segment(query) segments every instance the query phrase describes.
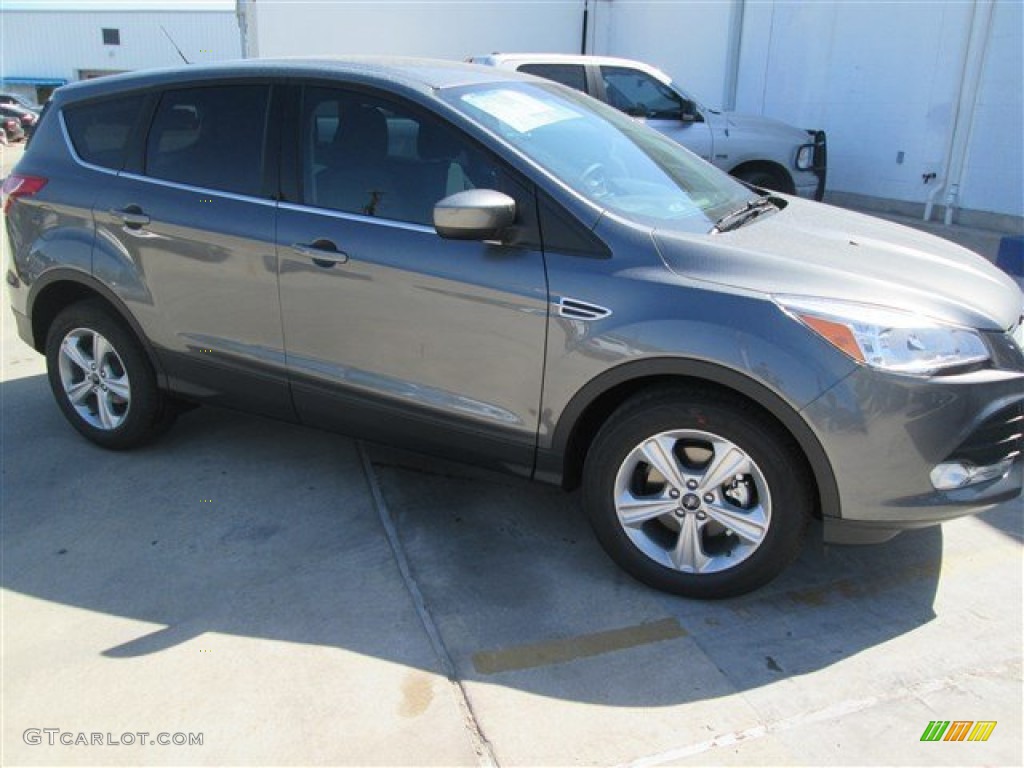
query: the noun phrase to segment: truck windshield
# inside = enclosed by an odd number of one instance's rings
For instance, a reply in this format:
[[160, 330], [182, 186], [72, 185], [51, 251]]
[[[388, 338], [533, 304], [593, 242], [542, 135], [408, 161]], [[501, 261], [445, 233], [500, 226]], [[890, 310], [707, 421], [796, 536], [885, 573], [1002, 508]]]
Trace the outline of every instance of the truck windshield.
[[709, 232], [720, 218], [757, 197], [755, 193], [669, 139], [617, 111], [586, 96], [553, 84], [504, 82], [442, 90], [440, 95], [461, 113], [597, 205], [635, 221], [654, 226], [669, 226], [697, 232]]

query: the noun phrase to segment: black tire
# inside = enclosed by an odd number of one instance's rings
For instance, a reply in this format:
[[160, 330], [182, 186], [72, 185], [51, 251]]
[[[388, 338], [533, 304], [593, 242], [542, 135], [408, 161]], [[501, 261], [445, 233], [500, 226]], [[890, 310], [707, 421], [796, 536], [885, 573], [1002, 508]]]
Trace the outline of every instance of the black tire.
[[[49, 327], [45, 348], [49, 382], [57, 403], [65, 417], [77, 431], [93, 442], [105, 448], [117, 450], [133, 448], [149, 442], [169, 427], [175, 417], [175, 411], [158, 388], [154, 371], [140, 343], [131, 330], [100, 301], [90, 300], [71, 305], [60, 312]], [[62, 346], [66, 342], [85, 352], [79, 361], [94, 362], [84, 346], [98, 335], [110, 345], [110, 352], [104, 351], [98, 364], [91, 366], [94, 377], [90, 379], [85, 367], [71, 360], [71, 355], [64, 353], [62, 374]], [[64, 382], [85, 388], [86, 393], [75, 406]], [[113, 393], [116, 384], [122, 392], [127, 381], [128, 398], [122, 398]], [[100, 400], [101, 395], [108, 405], [104, 415]], [[99, 390], [109, 384], [110, 389]]]
[[[757, 407], [722, 392], [668, 388], [640, 393], [616, 410], [597, 434], [585, 459], [582, 493], [584, 507], [600, 543], [612, 559], [641, 582], [662, 591], [693, 598], [714, 599], [739, 595], [766, 585], [798, 556], [813, 506], [812, 481], [803, 456], [795, 441]], [[649, 441], [657, 435], [670, 450], [679, 483], [667, 482], [645, 457], [658, 453]], [[750, 473], [729, 475], [721, 485], [714, 469], [720, 452], [722, 469], [745, 457]], [[644, 516], [666, 504], [678, 506], [643, 522], [621, 523], [616, 498], [622, 503], [623, 513]], [[683, 532], [690, 530], [700, 549], [682, 547]], [[696, 554], [690, 561], [709, 571], [701, 573], [684, 565], [688, 551]], [[721, 520], [732, 520], [739, 525], [724, 526]]]
[[739, 171], [733, 175], [742, 181], [759, 188], [789, 194], [793, 194], [793, 185], [790, 179], [784, 178], [782, 174], [765, 168], [752, 168]]

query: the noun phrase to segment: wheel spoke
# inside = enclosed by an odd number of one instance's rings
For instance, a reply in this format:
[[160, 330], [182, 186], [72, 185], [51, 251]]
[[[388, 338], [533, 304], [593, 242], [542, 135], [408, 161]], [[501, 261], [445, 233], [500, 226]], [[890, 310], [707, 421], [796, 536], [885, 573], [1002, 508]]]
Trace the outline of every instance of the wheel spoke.
[[65, 391], [70, 402], [75, 405], [81, 405], [83, 401], [92, 390], [92, 383], [88, 378], [66, 387]]
[[749, 457], [734, 445], [724, 442], [714, 444], [714, 457], [701, 478], [699, 490], [702, 492], [715, 490], [735, 475], [748, 473], [751, 465]]
[[101, 424], [104, 429], [112, 429], [117, 426], [119, 419], [113, 412], [112, 405], [109, 392], [103, 392], [101, 391], [97, 393], [97, 408], [99, 417]]
[[673, 451], [676, 440], [665, 436], [656, 436], [646, 441], [641, 448], [643, 454], [646, 459], [666, 480], [669, 484], [680, 490], [686, 485]]
[[749, 510], [741, 512], [725, 505], [715, 504], [708, 504], [705, 508], [710, 518], [731, 530], [742, 539], [752, 544], [760, 544], [765, 534], [767, 526], [763, 507], [759, 505]]
[[650, 520], [672, 512], [678, 507], [678, 501], [662, 497], [648, 498], [638, 498], [631, 493], [627, 492], [621, 496], [616, 505], [620, 522], [625, 526], [638, 527]]
[[98, 369], [103, 367], [106, 356], [114, 350], [106, 339], [100, 333], [93, 333], [93, 361]]
[[92, 361], [87, 358], [79, 346], [77, 337], [70, 336], [65, 339], [61, 350], [65, 358], [81, 370], [86, 374], [90, 373]]
[[106, 385], [110, 393], [124, 402], [128, 402], [130, 398], [130, 384], [127, 375], [116, 378], [109, 378], [105, 380]]
[[695, 515], [689, 513], [681, 520], [681, 529], [674, 548], [671, 554], [671, 559], [676, 568], [682, 571], [694, 573], [700, 573], [710, 560], [703, 550], [700, 531]]

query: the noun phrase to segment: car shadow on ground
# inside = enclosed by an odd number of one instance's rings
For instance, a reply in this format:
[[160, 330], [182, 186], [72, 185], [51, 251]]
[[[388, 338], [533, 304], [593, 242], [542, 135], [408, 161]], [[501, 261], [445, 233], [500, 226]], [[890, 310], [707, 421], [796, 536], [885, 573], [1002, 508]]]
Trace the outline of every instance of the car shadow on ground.
[[[205, 407], [188, 413], [158, 444], [126, 454], [101, 450], [78, 436], [61, 418], [42, 375], [2, 383], [3, 588], [41, 600], [153, 624], [95, 652], [113, 660], [155, 654], [209, 632], [329, 646], [435, 672], [441, 668], [427, 642], [378, 516], [357, 444], [340, 436]], [[413, 575], [461, 677], [565, 699], [633, 706], [664, 706], [721, 695], [820, 669], [929, 623], [943, 551], [940, 528], [911, 532], [883, 545], [857, 549], [824, 547], [816, 525], [799, 560], [769, 587], [739, 599], [701, 603], [662, 595], [634, 582], [607, 559], [591, 534], [574, 493], [393, 450], [370, 448], [368, 454]], [[636, 666], [621, 650], [601, 654], [599, 663], [555, 663], [539, 672], [527, 649], [625, 628], [674, 625], [673, 638], [693, 653], [675, 654], [670, 676], [661, 665]], [[497, 671], [480, 662], [497, 654], [512, 662]]]

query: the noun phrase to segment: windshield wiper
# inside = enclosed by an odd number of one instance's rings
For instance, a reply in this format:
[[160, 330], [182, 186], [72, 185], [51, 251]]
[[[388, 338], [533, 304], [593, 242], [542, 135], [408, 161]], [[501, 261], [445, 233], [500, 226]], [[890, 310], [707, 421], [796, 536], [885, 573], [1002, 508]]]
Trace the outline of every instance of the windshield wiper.
[[724, 215], [716, 222], [711, 232], [716, 233], [727, 232], [738, 228], [748, 222], [753, 220], [763, 214], [774, 211], [780, 210], [780, 206], [769, 196], [751, 199], [742, 207]]

